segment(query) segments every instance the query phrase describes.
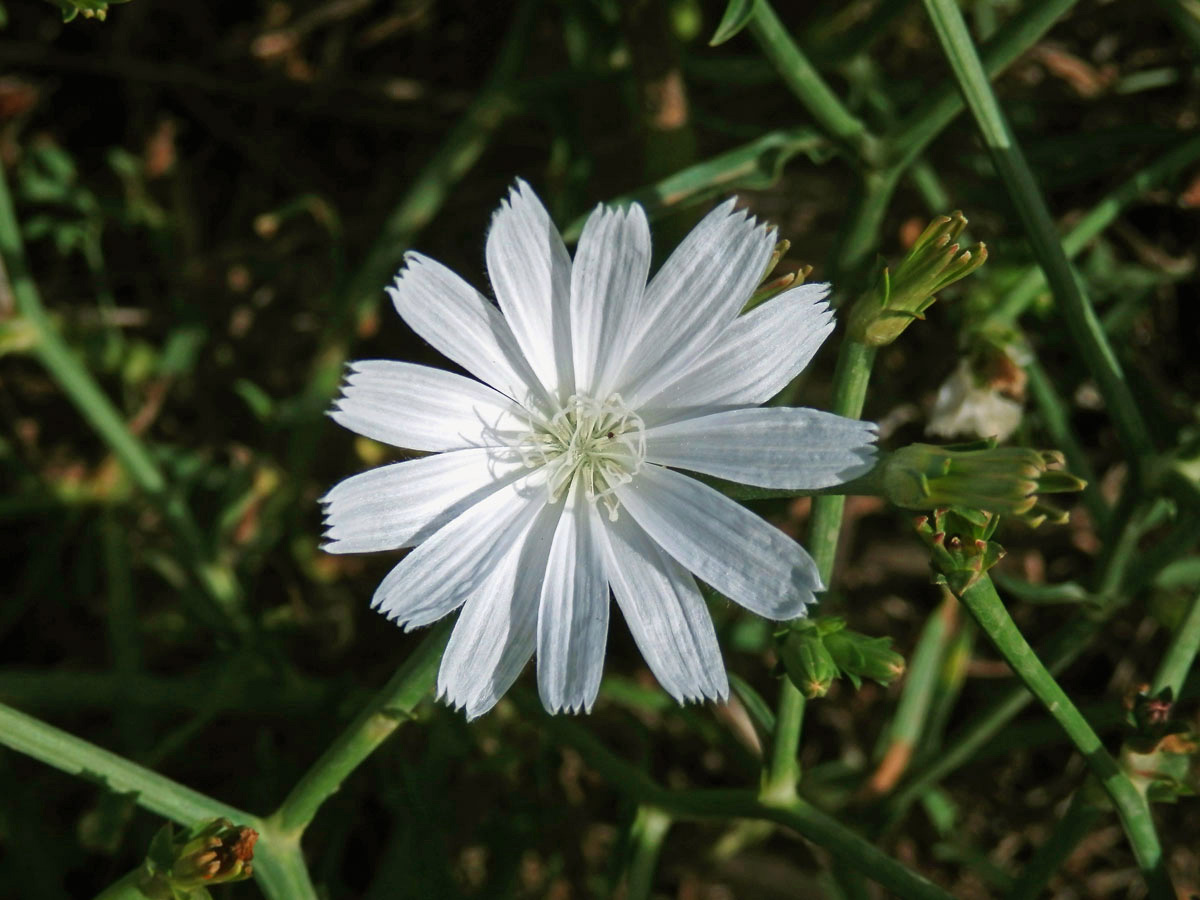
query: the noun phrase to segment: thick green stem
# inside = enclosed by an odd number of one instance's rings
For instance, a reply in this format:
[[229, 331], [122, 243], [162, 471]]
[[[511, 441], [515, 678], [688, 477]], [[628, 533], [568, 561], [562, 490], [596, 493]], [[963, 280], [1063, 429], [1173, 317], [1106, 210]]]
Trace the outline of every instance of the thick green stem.
[[223, 817], [258, 828], [255, 817], [189, 788], [86, 741], [0, 703], [0, 743], [72, 775], [96, 782], [115, 793], [133, 795], [138, 805], [181, 824], [190, 825], [200, 820]]
[[1154, 448], [1140, 410], [1115, 355], [1071, 265], [1064, 252], [1053, 221], [1033, 175], [995, 97], [955, 0], [925, 0], [926, 8], [995, 165], [1022, 220], [1035, 255], [1046, 276], [1076, 346], [1105, 399], [1130, 465], [1136, 470], [1154, 455]]
[[[772, 753], [763, 788], [763, 796], [781, 799], [794, 798], [800, 772], [797, 754], [804, 709], [804, 698], [790, 680], [783, 679], [781, 688]], [[876, 349], [848, 339], [843, 339], [834, 378], [834, 391], [831, 412], [856, 419], [861, 415]], [[808, 546], [823, 583], [828, 586], [832, 575], [845, 500], [844, 496], [824, 495], [814, 499]]]
[[451, 622], [443, 619], [428, 635], [406, 660], [384, 687], [350, 725], [326, 750], [294, 787], [280, 807], [268, 820], [281, 835], [298, 837], [312, 820], [323, 803], [338, 790], [345, 779], [404, 722], [412, 718], [417, 706], [431, 691], [445, 644], [449, 638]]
[[1021, 680], [1059, 724], [1077, 748], [1115, 806], [1154, 900], [1172, 900], [1175, 894], [1166, 871], [1161, 847], [1147, 802], [1104, 747], [1094, 731], [1037, 656], [1009, 615], [988, 576], [984, 575], [973, 585], [961, 593], [960, 599]]
[[[1039, 0], [1028, 4], [1001, 29], [981, 50], [983, 66], [989, 77], [995, 77], [1037, 42], [1078, 0]], [[963, 97], [953, 84], [944, 83], [909, 115], [887, 139], [890, 160], [904, 170], [928, 145], [964, 108]]]

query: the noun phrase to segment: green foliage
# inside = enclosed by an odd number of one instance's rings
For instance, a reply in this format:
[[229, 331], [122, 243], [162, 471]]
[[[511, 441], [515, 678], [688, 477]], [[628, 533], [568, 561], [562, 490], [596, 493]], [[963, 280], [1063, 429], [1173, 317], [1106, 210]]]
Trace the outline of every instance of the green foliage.
[[85, 18], [94, 18], [101, 21], [106, 19], [109, 6], [129, 2], [129, 0], [48, 0], [61, 9], [63, 22], [70, 22], [80, 14]]
[[709, 46], [717, 46], [726, 42], [743, 30], [749, 23], [754, 14], [757, 0], [728, 0], [725, 10], [719, 23], [709, 42]]
[[[1, 16], [8, 64], [0, 89], [0, 156], [11, 193], [0, 196], [0, 464], [6, 581], [0, 590], [0, 744], [0, 896], [91, 896], [150, 852], [159, 875], [192, 865], [169, 894], [205, 895], [216, 816], [259, 832], [251, 885], [212, 892], [285, 898], [646, 896], [729, 889], [864, 896], [863, 877], [906, 899], [979, 893], [1092, 895], [1138, 869], [1149, 897], [1172, 897], [1168, 875], [1196, 871], [1195, 657], [1200, 643], [1200, 428], [1192, 292], [1200, 138], [1192, 133], [1195, 30], [1180, 3], [1159, 3], [1134, 23], [1113, 4], [977, 2], [662, 3], [654, 54], [640, 55], [626, 4], [604, 0], [485, 5], [452, 22], [442, 4], [229, 4], [178, 17], [132, 6], [118, 28], [66, 29], [56, 19], [105, 18], [108, 2], [53, 0]], [[594, 202], [641, 202], [662, 228], [678, 228], [732, 192], [782, 236], [751, 308], [808, 279], [831, 281], [840, 324], [814, 365], [777, 400], [878, 420], [891, 477], [858, 486], [924, 512], [918, 546], [877, 499], [758, 490], [737, 494], [806, 544], [827, 586], [817, 617], [781, 631], [707, 593], [730, 676], [731, 706], [679, 706], [656, 685], [615, 615], [601, 699], [589, 719], [546, 718], [523, 687], [474, 724], [430, 700], [446, 631], [402, 636], [366, 608], [385, 561], [323, 555], [315, 499], [346, 473], [390, 460], [383, 446], [334, 434], [323, 415], [349, 357], [434, 358], [389, 312], [381, 288], [413, 246], [466, 272], [480, 272], [481, 226], [514, 174], [533, 181], [572, 240]], [[925, 403], [958, 358], [1008, 348], [1022, 423], [1006, 448], [917, 445]], [[696, 154], [671, 156], [647, 101], [667, 96]], [[1117, 811], [1126, 840], [1064, 860]], [[1059, 521], [1042, 496], [1058, 490], [1073, 521], [1063, 528], [1008, 528], [1009, 517]], [[788, 828], [822, 849], [811, 858], [771, 835]], [[955, 281], [954, 304], [917, 326], [935, 295]], [[894, 685], [892, 690], [829, 691], [839, 677]], [[1129, 710], [1108, 692], [1151, 680]], [[943, 591], [918, 578], [927, 551]]]

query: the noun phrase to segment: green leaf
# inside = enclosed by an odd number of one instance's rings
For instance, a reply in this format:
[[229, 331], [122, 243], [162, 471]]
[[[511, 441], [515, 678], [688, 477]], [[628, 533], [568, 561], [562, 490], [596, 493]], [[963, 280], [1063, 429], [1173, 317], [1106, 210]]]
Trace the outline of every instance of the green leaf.
[[760, 737], [768, 739], [773, 734], [776, 722], [774, 713], [766, 702], [758, 692], [744, 680], [735, 674], [728, 673], [730, 686], [745, 708]]
[[757, 4], [757, 0], [729, 0], [724, 14], [714, 34], [709, 43], [710, 46], [717, 46], [729, 40], [745, 28], [754, 14]]

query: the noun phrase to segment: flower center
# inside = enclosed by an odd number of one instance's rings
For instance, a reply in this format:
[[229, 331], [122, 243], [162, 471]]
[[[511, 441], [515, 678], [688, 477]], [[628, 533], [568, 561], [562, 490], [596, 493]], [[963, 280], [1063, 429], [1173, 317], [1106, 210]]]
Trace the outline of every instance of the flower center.
[[619, 395], [614, 394], [603, 402], [581, 395], [571, 395], [563, 408], [548, 420], [532, 419], [530, 430], [519, 438], [515, 446], [527, 467], [546, 467], [550, 502], [557, 502], [575, 483], [589, 501], [603, 500], [611, 520], [616, 520], [618, 504], [614, 491], [618, 485], [630, 482], [643, 463], [645, 456], [644, 425], [640, 417], [626, 407]]

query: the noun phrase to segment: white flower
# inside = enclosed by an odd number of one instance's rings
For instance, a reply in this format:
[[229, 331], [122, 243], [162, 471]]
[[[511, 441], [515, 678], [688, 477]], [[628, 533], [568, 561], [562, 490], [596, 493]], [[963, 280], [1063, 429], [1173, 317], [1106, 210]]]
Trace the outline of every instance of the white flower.
[[358, 434], [429, 455], [370, 470], [339, 483], [325, 498], [330, 553], [414, 548], [380, 583], [371, 605], [407, 629], [427, 625], [463, 607], [439, 669], [438, 694], [473, 718], [492, 708], [536, 651], [539, 692], [548, 711], [589, 711], [598, 692], [609, 624], [610, 589], [654, 675], [676, 700], [725, 699], [729, 688], [714, 628], [693, 575], [755, 613], [778, 621], [802, 616], [822, 586], [811, 557], [791, 539], [724, 495], [674, 468], [771, 488], [826, 488], [865, 473], [873, 463], [874, 425], [808, 409], [758, 408], [801, 371], [833, 328], [826, 285], [804, 285], [739, 316], [763, 274], [775, 244], [773, 232], [725, 203], [700, 222], [647, 285], [651, 248], [645, 211], [597, 208], [586, 223], [573, 262], [549, 216], [529, 186], [519, 181], [494, 216], [486, 247], [487, 268], [500, 308], [434, 260], [411, 252], [389, 292], [399, 313], [415, 332], [478, 379], [400, 361], [354, 362], [331, 417]]

